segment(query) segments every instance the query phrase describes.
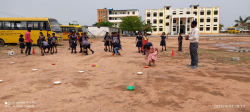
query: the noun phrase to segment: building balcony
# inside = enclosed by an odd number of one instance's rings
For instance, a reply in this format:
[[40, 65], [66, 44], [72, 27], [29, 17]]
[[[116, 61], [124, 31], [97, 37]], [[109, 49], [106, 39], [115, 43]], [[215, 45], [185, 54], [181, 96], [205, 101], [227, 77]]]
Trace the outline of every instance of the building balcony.
[[109, 20], [109, 22], [115, 23], [119, 23], [123, 21], [121, 20]]
[[135, 14], [109, 14], [109, 17], [121, 17], [134, 16], [139, 16]]

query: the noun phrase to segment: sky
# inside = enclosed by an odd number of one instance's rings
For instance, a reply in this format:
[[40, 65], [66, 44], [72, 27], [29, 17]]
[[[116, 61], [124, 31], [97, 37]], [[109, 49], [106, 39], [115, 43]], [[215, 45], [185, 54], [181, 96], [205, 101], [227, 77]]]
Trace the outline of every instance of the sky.
[[235, 25], [235, 20], [240, 18], [239, 16], [245, 17], [250, 16], [250, 0], [237, 0], [232, 2], [231, 0], [0, 0], [0, 17], [48, 17], [57, 19], [61, 24], [66, 25], [70, 22], [77, 21], [78, 24], [82, 25], [86, 25], [90, 26], [96, 22], [97, 22], [97, 9], [102, 9], [106, 7], [116, 9], [139, 9], [140, 16], [142, 16], [142, 19], [145, 20], [145, 9], [159, 9], [165, 6], [172, 6], [172, 8], [189, 8], [190, 5], [195, 5], [199, 4], [201, 8], [202, 7], [212, 7], [219, 6], [221, 9], [221, 16], [220, 21], [224, 26], [226, 28]]

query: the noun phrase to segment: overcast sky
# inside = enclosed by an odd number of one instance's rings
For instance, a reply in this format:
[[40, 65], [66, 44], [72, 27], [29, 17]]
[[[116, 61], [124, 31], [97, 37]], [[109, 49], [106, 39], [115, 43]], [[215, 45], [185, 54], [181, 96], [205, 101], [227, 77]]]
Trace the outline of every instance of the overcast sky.
[[81, 25], [91, 25], [97, 22], [97, 9], [101, 9], [107, 7], [107, 8], [122, 9], [139, 9], [139, 13], [143, 20], [145, 19], [145, 9], [157, 9], [162, 8], [165, 6], [171, 6], [174, 8], [187, 8], [191, 5], [195, 5], [199, 4], [201, 8], [202, 7], [209, 7], [220, 6], [221, 10], [221, 16], [220, 20], [222, 24], [226, 27], [232, 26], [235, 24], [234, 20], [239, 18], [239, 16], [244, 16], [242, 17], [250, 16], [250, 0], [237, 0], [233, 1], [227, 0], [0, 0], [0, 17], [49, 17], [57, 19], [61, 24], [68, 24], [69, 22], [76, 21]]

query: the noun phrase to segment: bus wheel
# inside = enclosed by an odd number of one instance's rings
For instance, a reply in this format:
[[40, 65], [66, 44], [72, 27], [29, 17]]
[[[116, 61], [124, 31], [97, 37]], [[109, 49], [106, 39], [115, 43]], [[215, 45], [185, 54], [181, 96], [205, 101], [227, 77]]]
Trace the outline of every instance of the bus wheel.
[[0, 46], [4, 46], [5, 43], [4, 40], [0, 39]]

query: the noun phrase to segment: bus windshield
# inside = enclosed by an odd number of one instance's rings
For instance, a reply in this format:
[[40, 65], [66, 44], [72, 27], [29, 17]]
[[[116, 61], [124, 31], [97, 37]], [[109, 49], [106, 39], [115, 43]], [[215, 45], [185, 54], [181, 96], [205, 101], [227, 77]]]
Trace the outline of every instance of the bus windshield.
[[52, 31], [60, 33], [61, 32], [61, 28], [59, 22], [55, 19], [49, 19], [50, 24], [52, 29]]
[[78, 32], [82, 32], [82, 29], [81, 28], [77, 28], [78, 30]]

